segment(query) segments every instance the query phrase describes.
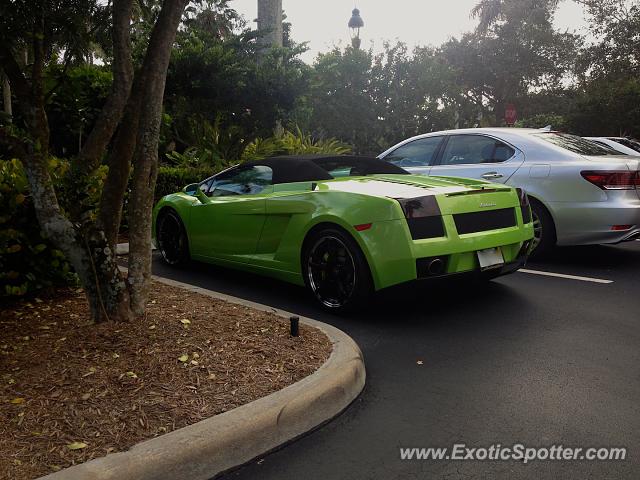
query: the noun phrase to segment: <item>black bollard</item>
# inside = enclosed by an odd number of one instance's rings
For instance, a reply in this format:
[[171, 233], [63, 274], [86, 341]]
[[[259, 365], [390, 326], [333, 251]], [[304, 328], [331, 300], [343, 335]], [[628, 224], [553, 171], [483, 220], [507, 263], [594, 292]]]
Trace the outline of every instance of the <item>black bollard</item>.
[[292, 337], [298, 337], [299, 335], [299, 317], [297, 316], [291, 316], [290, 319], [290, 333]]

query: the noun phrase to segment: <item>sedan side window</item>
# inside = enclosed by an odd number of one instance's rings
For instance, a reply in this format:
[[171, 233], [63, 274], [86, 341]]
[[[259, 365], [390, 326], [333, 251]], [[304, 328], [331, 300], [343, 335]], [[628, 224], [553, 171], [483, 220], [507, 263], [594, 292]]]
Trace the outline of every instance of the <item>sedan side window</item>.
[[485, 163], [496, 163], [503, 162], [515, 155], [515, 150], [511, 147], [500, 141], [493, 138], [480, 135], [451, 135], [449, 139], [441, 160], [442, 165], [478, 164]]
[[250, 167], [240, 167], [216, 176], [207, 194], [214, 197], [221, 196], [259, 194], [266, 187], [272, 184], [272, 177], [273, 173], [271, 168], [264, 166], [254, 166]]
[[384, 160], [401, 167], [416, 167], [429, 166], [443, 138], [437, 135], [436, 137], [429, 137], [415, 140], [399, 147], [384, 157]]

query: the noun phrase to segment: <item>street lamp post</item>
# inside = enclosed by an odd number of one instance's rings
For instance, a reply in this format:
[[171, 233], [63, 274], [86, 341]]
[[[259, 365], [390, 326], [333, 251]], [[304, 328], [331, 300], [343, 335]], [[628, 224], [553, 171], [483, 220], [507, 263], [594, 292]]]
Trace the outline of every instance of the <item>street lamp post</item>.
[[364, 22], [360, 15], [360, 12], [358, 8], [353, 8], [352, 15], [348, 23], [348, 26], [351, 30], [351, 35], [352, 45], [354, 49], [359, 49], [361, 44], [360, 34], [360, 28], [364, 27]]

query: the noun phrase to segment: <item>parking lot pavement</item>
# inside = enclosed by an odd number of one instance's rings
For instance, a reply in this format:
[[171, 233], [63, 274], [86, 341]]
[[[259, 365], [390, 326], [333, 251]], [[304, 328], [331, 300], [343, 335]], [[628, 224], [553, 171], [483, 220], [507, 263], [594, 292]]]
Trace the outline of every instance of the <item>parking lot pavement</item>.
[[[227, 475], [225, 479], [392, 479], [463, 478], [522, 479], [590, 478], [635, 479], [640, 468], [640, 277], [640, 241], [622, 245], [559, 249], [551, 259], [526, 265], [530, 273], [517, 273], [486, 284], [456, 284], [421, 286], [378, 297], [375, 307], [354, 317], [340, 318], [318, 311], [303, 289], [256, 276], [198, 264], [188, 270], [171, 270], [155, 261], [155, 273], [313, 317], [341, 328], [356, 340], [364, 353], [367, 369], [367, 386], [358, 400], [341, 417], [288, 446]], [[535, 461], [526, 465], [515, 461], [400, 460], [399, 447], [450, 447], [459, 442], [471, 447], [488, 447], [495, 442], [507, 447], [516, 443], [537, 447], [558, 444], [575, 447], [627, 447], [626, 461]]]

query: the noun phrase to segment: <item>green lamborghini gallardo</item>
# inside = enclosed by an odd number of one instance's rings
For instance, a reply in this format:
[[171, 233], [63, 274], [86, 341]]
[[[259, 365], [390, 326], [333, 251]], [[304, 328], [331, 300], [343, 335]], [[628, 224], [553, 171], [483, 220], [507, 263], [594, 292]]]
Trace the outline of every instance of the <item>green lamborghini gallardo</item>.
[[533, 228], [529, 203], [525, 192], [504, 185], [459, 178], [414, 176], [399, 167], [379, 159], [366, 157], [317, 155], [276, 157], [235, 166], [196, 184], [189, 185], [180, 192], [163, 197], [154, 210], [154, 233], [156, 244], [165, 262], [171, 265], [185, 264], [192, 259], [263, 274], [307, 287], [323, 307], [332, 311], [348, 310], [360, 305], [375, 291], [405, 282], [470, 274], [491, 278], [513, 272], [525, 264], [532, 242]]

